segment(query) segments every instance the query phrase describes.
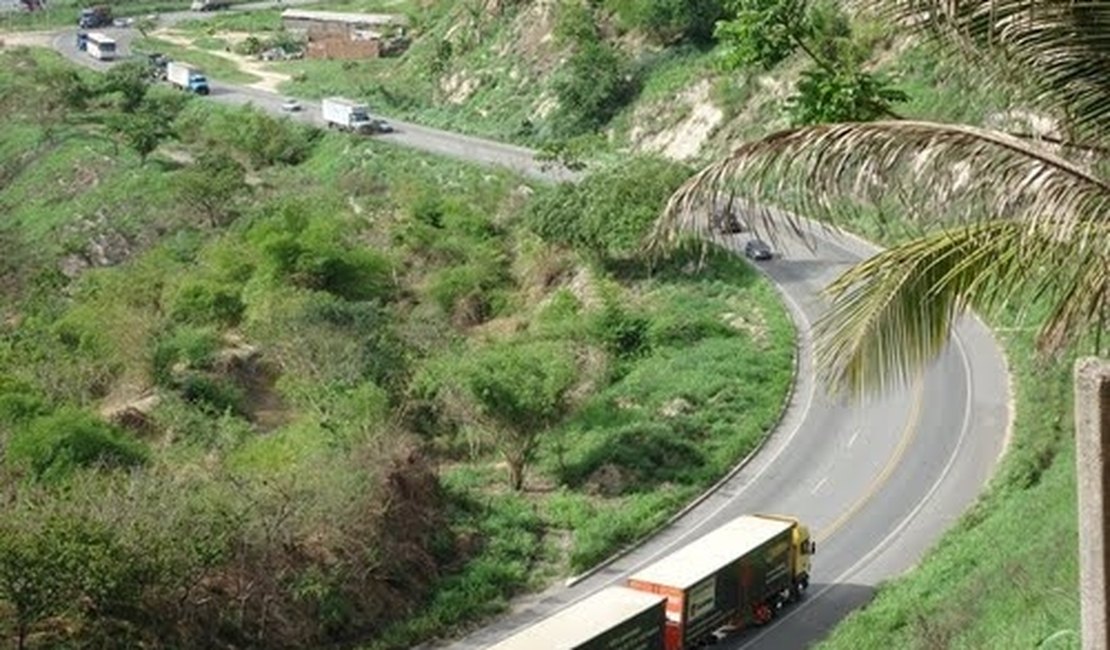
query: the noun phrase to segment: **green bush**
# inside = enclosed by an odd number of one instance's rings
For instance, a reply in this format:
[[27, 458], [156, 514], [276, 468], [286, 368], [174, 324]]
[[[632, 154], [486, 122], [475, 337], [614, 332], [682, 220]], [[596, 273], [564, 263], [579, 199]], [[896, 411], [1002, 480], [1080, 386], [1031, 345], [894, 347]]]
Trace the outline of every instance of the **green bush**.
[[9, 460], [28, 469], [34, 477], [41, 479], [58, 479], [66, 477], [76, 469], [86, 467], [134, 467], [146, 462], [149, 453], [142, 444], [129, 438], [113, 427], [80, 410], [68, 408], [36, 419], [16, 431], [12, 438], [7, 452]]
[[686, 40], [696, 43], [708, 43], [713, 39], [716, 22], [725, 16], [724, 4], [723, 0], [609, 0], [608, 4], [615, 10], [625, 28], [641, 29], [663, 43], [671, 43], [682, 40]]
[[0, 425], [16, 425], [24, 423], [38, 416], [43, 415], [49, 410], [45, 401], [31, 385], [8, 378], [0, 377]]
[[609, 300], [603, 309], [596, 314], [591, 321], [591, 330], [595, 338], [605, 349], [618, 358], [629, 359], [647, 355], [651, 349], [651, 340], [649, 334], [651, 322], [647, 316], [628, 311], [615, 300]]
[[799, 0], [730, 0], [728, 10], [733, 17], [716, 25], [716, 35], [723, 46], [723, 64], [728, 68], [747, 68], [753, 66], [769, 69], [792, 54], [800, 40], [807, 37], [811, 28], [806, 13], [806, 3]]
[[569, 137], [596, 131], [608, 123], [638, 93], [638, 85], [624, 56], [616, 49], [607, 43], [598, 40], [579, 43], [561, 70], [553, 84], [559, 104], [549, 120], [553, 135], [560, 137]]
[[574, 486], [580, 485], [603, 467], [617, 468], [621, 471], [624, 492], [647, 488], [652, 489], [665, 482], [692, 484], [704, 479], [708, 460], [695, 442], [685, 438], [668, 423], [656, 421], [641, 421], [609, 431], [602, 442], [585, 455], [565, 465], [561, 478], [564, 483]]
[[504, 284], [507, 278], [502, 269], [478, 264], [467, 264], [449, 268], [433, 273], [428, 282], [428, 295], [443, 311], [456, 317], [466, 324], [474, 325], [485, 321], [494, 315], [500, 306], [495, 290]]
[[393, 261], [383, 253], [348, 242], [342, 225], [322, 216], [310, 218], [306, 207], [296, 204], [279, 206], [276, 213], [253, 230], [248, 237], [261, 252], [265, 266], [273, 275], [297, 287], [326, 292], [350, 301], [374, 300], [389, 301], [394, 295]]
[[229, 381], [199, 373], [189, 372], [180, 381], [180, 391], [183, 398], [188, 402], [194, 404], [211, 413], [238, 413], [244, 398], [242, 391]]
[[204, 325], [209, 324], [230, 327], [239, 323], [245, 307], [238, 290], [231, 287], [198, 280], [192, 280], [183, 284], [178, 290], [171, 303], [170, 310], [171, 318], [177, 322]]
[[610, 260], [628, 259], [637, 255], [645, 238], [671, 195], [690, 176], [690, 169], [680, 164], [658, 158], [642, 156], [597, 172], [578, 185], [565, 184], [542, 194], [529, 206], [525, 221], [533, 231], [548, 242], [570, 246], [582, 252]]
[[257, 108], [250, 106], [236, 110], [206, 111], [199, 114], [186, 110], [178, 124], [178, 131], [185, 141], [214, 149], [219, 148], [237, 153], [248, 160], [251, 166], [257, 169], [274, 165], [295, 165], [307, 159], [311, 154], [319, 137], [319, 131], [286, 119], [275, 118]]
[[832, 69], [818, 64], [802, 72], [802, 78], [798, 81], [796, 93], [787, 99], [787, 112], [793, 124], [797, 126], [828, 123], [869, 121], [890, 116], [892, 104], [907, 101], [908, 97], [904, 92], [893, 87], [891, 81], [885, 77], [867, 72], [846, 64]]
[[168, 335], [157, 340], [152, 357], [152, 374], [157, 384], [172, 385], [172, 368], [181, 361], [190, 369], [203, 369], [207, 367], [213, 355], [221, 346], [220, 338], [216, 331], [207, 327], [183, 326], [172, 330]]

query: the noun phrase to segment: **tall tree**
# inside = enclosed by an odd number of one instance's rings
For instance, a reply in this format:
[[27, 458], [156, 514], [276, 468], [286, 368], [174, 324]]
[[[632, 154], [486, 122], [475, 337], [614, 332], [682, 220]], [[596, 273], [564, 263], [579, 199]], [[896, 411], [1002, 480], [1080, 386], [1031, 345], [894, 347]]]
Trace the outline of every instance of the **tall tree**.
[[484, 425], [492, 431], [495, 443], [508, 465], [510, 487], [515, 490], [523, 489], [526, 468], [532, 461], [543, 433], [562, 419], [570, 408], [568, 394], [575, 380], [575, 367], [570, 352], [558, 344], [538, 342], [534, 343], [506, 343], [494, 345], [481, 353], [466, 371], [465, 387], [474, 400]]

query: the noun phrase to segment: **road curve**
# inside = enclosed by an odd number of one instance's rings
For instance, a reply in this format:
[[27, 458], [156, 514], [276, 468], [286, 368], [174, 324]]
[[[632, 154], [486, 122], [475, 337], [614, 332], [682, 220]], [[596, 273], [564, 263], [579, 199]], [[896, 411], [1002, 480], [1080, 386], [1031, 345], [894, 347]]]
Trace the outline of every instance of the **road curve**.
[[[810, 325], [825, 309], [819, 293], [840, 272], [876, 249], [853, 237], [816, 229], [808, 247], [795, 240], [782, 241], [777, 258], [758, 267], [776, 284], [799, 329], [798, 375], [794, 393], [780, 424], [756, 457], [654, 537], [570, 586], [558, 586], [517, 600], [511, 612], [449, 646], [458, 650], [480, 649], [606, 586], [740, 514], [763, 511], [795, 514], [812, 526], [818, 545], [809, 597], [769, 625], [742, 633], [722, 644], [724, 648], [776, 649], [804, 647], [824, 636], [844, 615], [869, 600], [878, 582], [907, 570], [976, 498], [995, 467], [1009, 433], [1010, 397], [1005, 360], [988, 330], [974, 318], [962, 320], [945, 352], [911, 385], [871, 400], [850, 402], [832, 398], [814, 380]], [[545, 165], [528, 149], [395, 121], [396, 133], [374, 137], [399, 145], [482, 164], [499, 166], [541, 180], [575, 180], [574, 173]], [[213, 83], [213, 101], [253, 105], [280, 114], [281, 97], [262, 91]], [[99, 69], [106, 67], [75, 50], [73, 31], [57, 35], [54, 47], [73, 61]], [[295, 119], [320, 125], [319, 104], [308, 102]], [[732, 235], [719, 243], [738, 249], [746, 240]], [[128, 30], [109, 30], [127, 48]]]

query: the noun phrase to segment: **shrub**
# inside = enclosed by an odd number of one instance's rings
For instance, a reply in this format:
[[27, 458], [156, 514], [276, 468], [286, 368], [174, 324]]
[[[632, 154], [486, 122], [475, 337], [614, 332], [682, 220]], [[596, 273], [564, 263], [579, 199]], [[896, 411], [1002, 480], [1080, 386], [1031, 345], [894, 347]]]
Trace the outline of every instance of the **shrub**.
[[793, 124], [798, 126], [825, 123], [870, 121], [890, 114], [892, 104], [908, 100], [906, 93], [893, 87], [888, 79], [847, 65], [831, 69], [824, 66], [815, 66], [802, 72], [802, 76], [797, 85], [797, 92], [787, 100], [787, 111]]
[[554, 134], [560, 137], [568, 137], [596, 131], [609, 122], [613, 116], [633, 98], [638, 90], [638, 85], [632, 75], [627, 62], [621, 53], [607, 43], [598, 40], [579, 43], [554, 82], [554, 88], [560, 104], [549, 121]]
[[180, 381], [180, 389], [182, 397], [188, 402], [196, 405], [212, 413], [238, 413], [243, 400], [243, 392], [229, 381], [194, 372], [189, 372]]
[[610, 300], [594, 317], [591, 323], [594, 336], [609, 352], [619, 358], [626, 359], [643, 356], [650, 352], [651, 346], [649, 335], [650, 321], [646, 316], [630, 312], [614, 300]]
[[207, 367], [213, 355], [221, 346], [218, 334], [210, 328], [184, 326], [174, 330], [167, 336], [158, 340], [155, 345], [152, 362], [152, 374], [157, 384], [170, 385], [173, 379], [171, 374], [175, 363], [184, 362], [189, 368], [200, 369]]
[[730, 0], [729, 10], [735, 17], [717, 24], [716, 35], [724, 47], [723, 64], [729, 68], [745, 68], [756, 65], [768, 70], [790, 55], [796, 47], [799, 40], [808, 34], [810, 27], [806, 14], [806, 4], [798, 0]]
[[540, 196], [530, 206], [525, 220], [533, 231], [548, 242], [571, 246], [578, 250], [604, 259], [617, 260], [634, 257], [639, 251], [642, 243], [670, 196], [689, 176], [690, 170], [683, 165], [653, 157], [636, 157], [625, 163], [599, 171], [577, 186], [565, 184]]
[[24, 423], [38, 416], [45, 414], [48, 410], [47, 404], [31, 386], [12, 379], [0, 377], [0, 425], [15, 425]]
[[34, 420], [13, 434], [8, 450], [9, 460], [26, 466], [34, 477], [41, 479], [62, 479], [77, 468], [98, 466], [107, 467], [131, 467], [143, 464], [147, 459], [148, 453], [142, 444], [126, 437], [118, 430], [86, 413], [75, 409], [65, 409]]
[[240, 321], [245, 307], [238, 290], [231, 287], [203, 281], [194, 280], [185, 283], [179, 289], [173, 299], [170, 308], [171, 318], [180, 323], [203, 324], [211, 324], [225, 326], [234, 326]]
[[708, 43], [713, 39], [715, 23], [725, 16], [723, 0], [610, 0], [624, 26], [645, 31], [659, 41], [667, 43], [683, 40], [699, 43]]
[[470, 264], [447, 268], [433, 274], [428, 283], [428, 294], [442, 310], [455, 317], [463, 324], [472, 325], [483, 322], [492, 316], [495, 308], [492, 291], [504, 281], [504, 275], [499, 269], [475, 264]]
[[346, 245], [335, 228], [325, 228], [321, 231], [306, 227], [302, 230], [272, 232], [261, 237], [260, 247], [267, 265], [276, 276], [302, 288], [323, 291], [345, 299], [355, 301], [376, 299], [385, 301], [391, 299], [394, 292], [391, 260], [379, 252]]

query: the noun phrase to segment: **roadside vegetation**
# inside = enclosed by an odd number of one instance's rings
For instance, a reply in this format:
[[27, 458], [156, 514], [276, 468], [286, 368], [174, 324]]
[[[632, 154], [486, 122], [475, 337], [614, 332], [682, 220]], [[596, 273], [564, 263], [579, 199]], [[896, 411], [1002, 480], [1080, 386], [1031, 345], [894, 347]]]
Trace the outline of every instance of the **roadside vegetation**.
[[143, 66], [126, 64], [103, 76], [78, 71], [45, 51], [18, 49], [0, 54], [0, 215], [0, 636], [19, 647], [100, 646], [279, 648], [368, 643], [375, 648], [401, 648], [478, 623], [518, 593], [581, 570], [644, 535], [750, 451], [778, 418], [793, 375], [793, 330], [772, 288], [744, 263], [711, 251], [706, 273], [696, 273], [700, 250], [649, 269], [637, 243], [689, 168], [652, 157], [604, 170], [579, 187], [534, 187], [506, 173], [423, 157], [366, 139], [317, 132], [249, 109], [230, 110], [145, 83]]
[[[450, 539], [434, 538], [430, 577], [406, 617], [378, 637], [380, 645], [402, 647], [503, 607], [510, 595], [559, 574], [578, 570], [648, 530], [747, 449], [774, 412], [737, 419], [737, 435], [714, 434], [714, 423], [781, 398], [774, 384], [787, 368], [788, 330], [766, 287], [722, 257], [696, 277], [686, 257], [649, 276], [623, 257], [630, 249], [623, 230], [609, 240], [600, 220], [624, 195], [589, 197], [603, 188], [521, 188], [515, 180], [328, 136], [314, 142], [302, 163], [238, 170], [225, 157], [200, 161], [201, 139], [167, 142], [143, 166], [122, 131], [110, 141], [48, 121], [5, 123], [0, 145], [3, 180], [3, 209], [13, 225], [0, 226], [0, 273], [23, 292], [7, 309], [8, 339], [65, 338], [68, 325], [25, 332], [39, 301], [55, 319], [114, 313], [82, 296], [110, 294], [133, 280], [73, 294], [70, 266], [123, 265], [134, 275], [161, 257], [188, 260], [151, 276], [199, 305], [177, 311], [210, 313], [198, 323], [175, 323], [154, 347], [138, 327], [135, 338], [108, 342], [141, 360], [91, 369], [53, 351], [27, 355], [38, 369], [61, 357], [67, 371], [18, 380], [29, 390], [0, 389], [0, 403], [39, 403], [42, 381], [111, 387], [118, 377], [161, 374], [167, 405], [205, 425], [174, 425], [171, 443], [134, 449], [113, 432], [95, 434], [111, 452], [95, 463], [212, 476], [235, 486], [266, 468], [334, 466], [336, 442], [323, 443], [315, 432], [346, 416], [334, 397], [281, 386], [276, 432], [258, 436], [251, 411], [237, 412], [244, 390], [202, 370], [234, 333], [292, 376], [361, 348], [324, 345], [303, 362], [279, 328], [357, 338], [372, 316], [301, 317], [269, 283], [289, 282], [299, 291], [328, 293], [305, 260], [258, 280], [254, 271], [214, 271], [197, 280], [204, 290], [177, 287], [196, 267], [263, 266], [266, 247], [247, 228], [277, 209], [256, 207], [304, 191], [311, 206], [307, 242], [333, 238], [312, 229], [340, 214], [349, 240], [387, 250], [391, 297], [356, 298], [392, 304], [389, 318], [402, 340], [403, 378], [390, 380], [361, 368], [386, 395], [382, 411], [439, 477], [433, 515], [449, 523]], [[722, 154], [737, 144], [797, 124], [884, 114], [996, 127], [1036, 135], [1059, 135], [1020, 85], [988, 83], [980, 68], [868, 18], [846, 15], [820, 2], [804, 13], [778, 2], [443, 2], [387, 6], [372, 0], [319, 7], [355, 11], [403, 11], [413, 19], [414, 45], [400, 58], [369, 61], [296, 61], [270, 64], [293, 78], [283, 89], [306, 98], [342, 94], [368, 100], [372, 111], [544, 148], [549, 155], [593, 169], [630, 154], [651, 153], [695, 163]], [[1068, 349], [1058, 360], [1033, 361], [1032, 310], [995, 319], [1014, 374], [1017, 409], [1011, 448], [987, 495], [910, 574], [882, 587], [873, 603], [840, 626], [825, 647], [1075, 647], [1077, 624], [1074, 479]], [[281, 34], [277, 11], [180, 25], [199, 48], [223, 50], [229, 32], [252, 32], [263, 41]], [[858, 215], [850, 227], [875, 241], [892, 245], [929, 229], [882, 205]], [[176, 176], [186, 185], [194, 164], [229, 172], [206, 192], [229, 198], [188, 207], [192, 222], [182, 220]], [[484, 401], [520, 379], [509, 371], [524, 361], [544, 369], [529, 400]], [[526, 409], [549, 426], [538, 447], [498, 415]], [[688, 169], [653, 160], [627, 167], [665, 188]], [[82, 387], [50, 403], [94, 412], [106, 397]], [[719, 386], [704, 380], [741, 367], [754, 372], [765, 392], [752, 397], [750, 380]], [[117, 256], [100, 231], [109, 224], [140, 251]], [[189, 129], [223, 114], [190, 109], [182, 117]], [[733, 361], [754, 346], [773, 369]], [[513, 459], [522, 459], [523, 492], [508, 489]], [[111, 182], [81, 171], [113, 159]], [[507, 370], [495, 384], [473, 381], [488, 366]], [[192, 431], [207, 443], [198, 451], [173, 437]], [[84, 184], [78, 196], [55, 180], [63, 172]], [[692, 446], [663, 432], [701, 430]], [[495, 217], [493, 231], [471, 222], [474, 213]], [[15, 451], [27, 473], [32, 465], [26, 443]], [[331, 199], [312, 194], [308, 178], [324, 184]], [[633, 194], [649, 213], [661, 198]], [[565, 382], [568, 357], [583, 384]], [[374, 401], [353, 391], [351, 410]], [[720, 33], [704, 25], [723, 19], [730, 25]], [[50, 420], [35, 426], [53, 440]], [[62, 142], [45, 155], [40, 142]]]

